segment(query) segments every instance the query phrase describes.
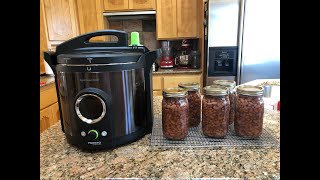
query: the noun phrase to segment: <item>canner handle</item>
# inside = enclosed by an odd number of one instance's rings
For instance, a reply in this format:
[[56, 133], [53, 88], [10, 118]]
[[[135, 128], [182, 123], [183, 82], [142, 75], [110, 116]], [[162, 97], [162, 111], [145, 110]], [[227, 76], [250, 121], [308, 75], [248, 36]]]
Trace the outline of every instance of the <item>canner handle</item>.
[[[128, 45], [128, 35], [125, 31], [113, 30], [100, 30], [102, 31], [97, 31], [84, 34], [71, 39], [57, 46], [56, 51], [57, 54], [67, 53], [68, 51], [73, 50], [84, 48], [88, 48], [93, 47], [91, 48], [104, 47], [127, 47]], [[117, 42], [106, 42], [108, 41], [100, 42], [90, 42], [89, 40], [94, 37], [101, 36], [106, 36], [104, 35], [115, 36], [119, 39]]]
[[55, 52], [49, 51], [45, 51], [47, 52], [43, 52], [44, 58], [44, 59], [49, 65], [51, 67], [54, 74], [55, 81], [56, 93], [58, 102], [59, 110], [60, 120], [62, 131], [65, 132], [64, 129], [63, 119], [62, 114], [62, 110], [60, 101], [59, 90], [59, 81], [57, 77], [56, 69], [57, 61], [57, 56]]
[[158, 49], [154, 51], [151, 51], [143, 55], [143, 56], [145, 59], [146, 66], [145, 73], [146, 92], [146, 103], [147, 121], [147, 133], [151, 133], [152, 131], [154, 115], [153, 110], [153, 95], [152, 88], [153, 84], [152, 79], [152, 65], [155, 61], [157, 59], [161, 56], [161, 49]]

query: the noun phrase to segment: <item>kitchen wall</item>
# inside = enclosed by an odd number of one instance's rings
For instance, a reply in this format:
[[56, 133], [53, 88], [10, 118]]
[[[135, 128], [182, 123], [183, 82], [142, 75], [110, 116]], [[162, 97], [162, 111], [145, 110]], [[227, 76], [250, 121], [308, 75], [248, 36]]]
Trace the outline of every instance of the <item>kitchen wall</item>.
[[[130, 33], [134, 31], [139, 32], [140, 41], [140, 45], [141, 44], [145, 46], [151, 51], [160, 48], [160, 41], [156, 41], [156, 21], [154, 20], [118, 20], [114, 21], [109, 21], [109, 28], [112, 29], [120, 30], [125, 31], [128, 33], [128, 44], [130, 44]], [[111, 41], [116, 41], [116, 40], [111, 38]]]

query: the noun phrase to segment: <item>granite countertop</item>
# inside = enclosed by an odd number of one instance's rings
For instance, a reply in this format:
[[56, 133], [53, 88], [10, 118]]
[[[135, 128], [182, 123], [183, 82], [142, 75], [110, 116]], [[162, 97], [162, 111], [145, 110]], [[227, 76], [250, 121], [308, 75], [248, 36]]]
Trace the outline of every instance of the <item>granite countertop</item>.
[[267, 85], [280, 86], [280, 79], [257, 79], [246, 83], [240, 84], [243, 85], [253, 85], [262, 86]]
[[176, 68], [166, 69], [159, 68], [158, 71], [154, 71], [153, 74], [153, 75], [164, 74], [200, 74], [202, 72], [201, 69], [180, 69]]
[[[51, 178], [55, 179], [78, 178], [84, 179], [93, 178], [129, 178], [127, 177], [165, 179], [172, 178], [176, 179], [197, 178], [222, 178], [226, 177], [235, 178], [266, 179], [280, 179], [280, 148], [254, 149], [245, 149], [231, 148], [215, 150], [202, 148], [200, 149], [155, 149], [150, 146], [150, 134], [135, 142], [112, 150], [108, 150], [94, 153], [84, 152], [71, 146], [67, 143], [59, 122], [40, 134], [40, 179], [47, 179]], [[265, 109], [264, 120], [264, 128], [270, 132], [280, 143], [280, 112], [272, 110]], [[154, 104], [154, 112], [161, 115], [161, 95], [153, 98]]]
[[[46, 86], [50, 84], [53, 84], [55, 82], [54, 75], [47, 75], [45, 76], [40, 76], [40, 83], [40, 87]], [[41, 83], [42, 81], [43, 83], [42, 85]]]

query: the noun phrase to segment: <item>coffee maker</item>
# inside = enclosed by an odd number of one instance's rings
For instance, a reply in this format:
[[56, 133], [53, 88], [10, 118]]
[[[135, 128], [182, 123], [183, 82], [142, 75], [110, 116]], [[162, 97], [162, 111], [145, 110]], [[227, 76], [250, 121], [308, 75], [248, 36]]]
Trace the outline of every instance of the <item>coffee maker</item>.
[[193, 46], [194, 42], [193, 44], [192, 40], [184, 39], [181, 43], [181, 50], [175, 57], [175, 65], [180, 69], [189, 69], [191, 64], [191, 52], [194, 47]]

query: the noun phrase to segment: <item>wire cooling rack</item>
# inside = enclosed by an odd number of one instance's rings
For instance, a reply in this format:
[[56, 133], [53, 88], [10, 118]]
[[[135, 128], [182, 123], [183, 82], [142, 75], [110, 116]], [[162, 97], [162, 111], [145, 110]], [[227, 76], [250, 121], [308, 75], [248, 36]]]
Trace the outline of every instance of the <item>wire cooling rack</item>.
[[216, 139], [207, 137], [203, 135], [202, 130], [201, 124], [197, 127], [189, 128], [188, 135], [184, 140], [169, 140], [163, 137], [161, 116], [154, 116], [154, 123], [151, 136], [151, 146], [155, 148], [199, 148], [203, 147], [216, 149], [223, 148], [231, 148], [235, 147], [246, 148], [279, 148], [279, 142], [268, 132], [264, 128], [261, 136], [257, 139], [252, 139], [240, 137], [236, 136], [234, 130], [233, 125], [229, 126], [229, 130], [227, 136], [223, 139]]

